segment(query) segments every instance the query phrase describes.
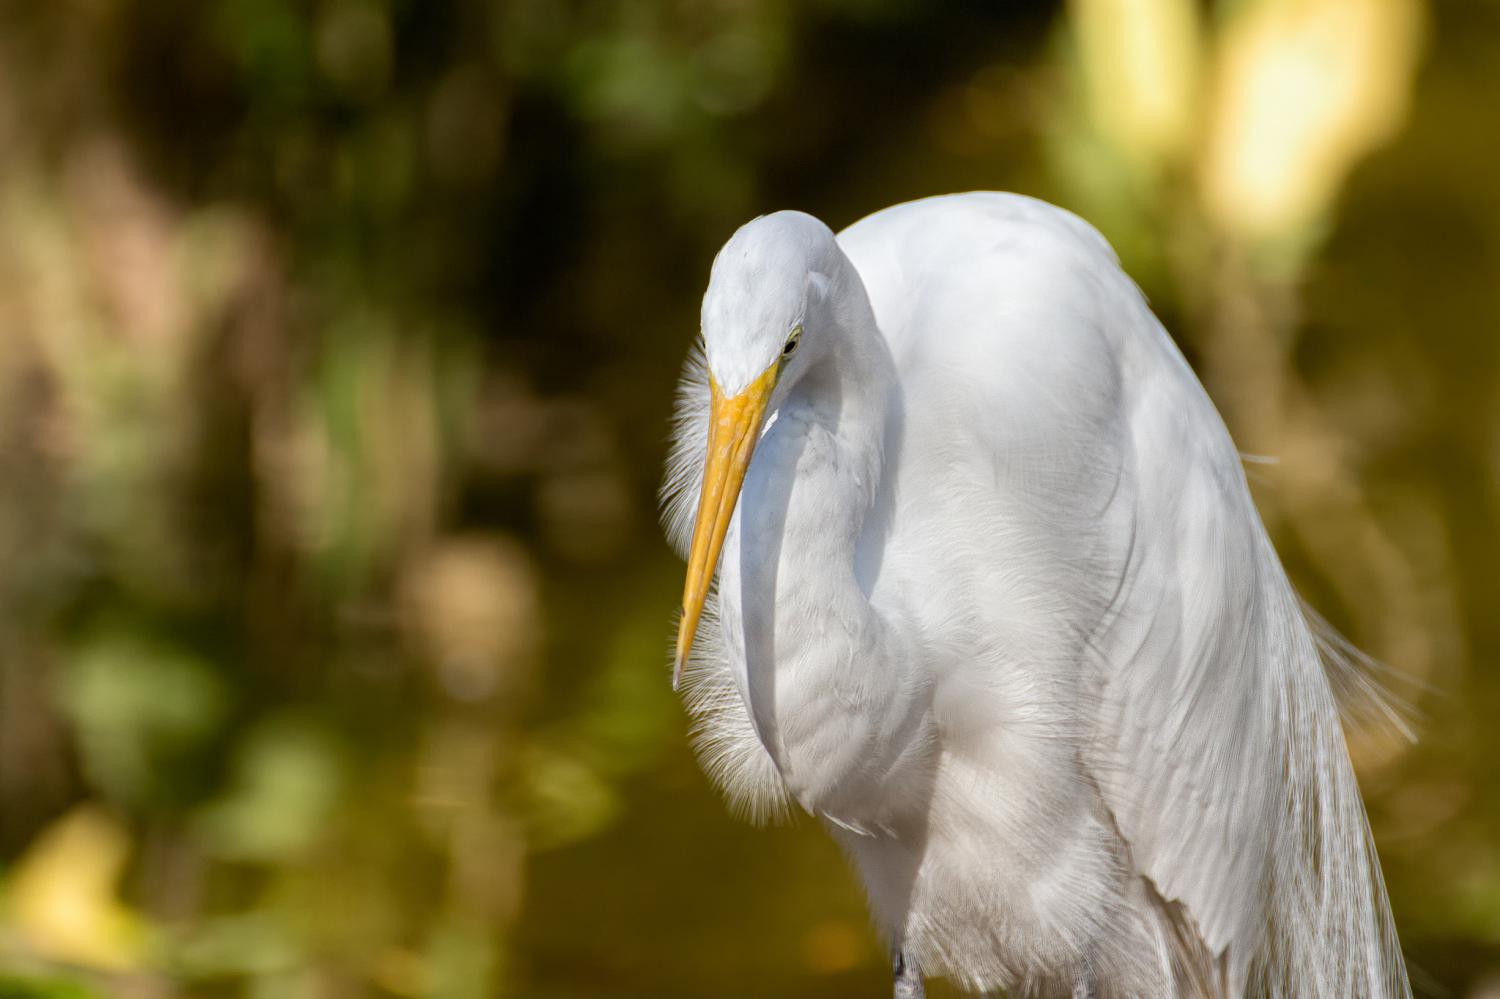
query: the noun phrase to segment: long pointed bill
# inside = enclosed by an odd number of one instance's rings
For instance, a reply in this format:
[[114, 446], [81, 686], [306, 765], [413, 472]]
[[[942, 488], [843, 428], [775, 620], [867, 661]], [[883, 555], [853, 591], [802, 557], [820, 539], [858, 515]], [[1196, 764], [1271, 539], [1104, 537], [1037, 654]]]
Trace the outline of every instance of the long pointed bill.
[[708, 446], [699, 505], [692, 539], [677, 640], [673, 679], [673, 690], [679, 687], [682, 671], [690, 653], [703, 608], [749, 462], [758, 439], [766, 406], [775, 383], [779, 366], [773, 365], [743, 392], [733, 397], [723, 397], [717, 384], [710, 378], [711, 400]]

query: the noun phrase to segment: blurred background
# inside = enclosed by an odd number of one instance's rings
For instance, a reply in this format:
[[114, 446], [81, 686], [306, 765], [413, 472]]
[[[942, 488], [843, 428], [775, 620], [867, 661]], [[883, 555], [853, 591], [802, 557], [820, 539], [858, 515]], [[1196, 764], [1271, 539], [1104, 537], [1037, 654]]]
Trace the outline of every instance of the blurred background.
[[1375, 726], [1351, 737], [1419, 996], [1500, 997], [1500, 440], [1500, 5], [1493, 0], [1074, 0], [1070, 3], [894, 0], [0, 0], [0, 997], [877, 996], [888, 990], [887, 965], [839, 853], [812, 822], [761, 831], [731, 821], [693, 761], [666, 664], [681, 569], [659, 538], [654, 504], [672, 392], [713, 253], [738, 224], [764, 211], [798, 206], [839, 227], [890, 203], [955, 189], [1013, 189], [1067, 205], [1103, 229], [1189, 356], [1247, 454], [1256, 495], [1299, 588], [1351, 639], [1387, 664], [1420, 734], [1414, 746]]

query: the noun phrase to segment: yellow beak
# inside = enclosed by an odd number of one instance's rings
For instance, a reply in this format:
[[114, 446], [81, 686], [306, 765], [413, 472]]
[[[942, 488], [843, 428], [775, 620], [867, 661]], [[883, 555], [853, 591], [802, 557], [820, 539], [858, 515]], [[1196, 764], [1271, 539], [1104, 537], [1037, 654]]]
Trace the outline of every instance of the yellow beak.
[[705, 601], [751, 457], [759, 437], [766, 406], [776, 382], [779, 365], [772, 365], [743, 392], [728, 398], [710, 377], [711, 401], [708, 444], [699, 506], [694, 526], [676, 646], [673, 687], [677, 689], [694, 640]]

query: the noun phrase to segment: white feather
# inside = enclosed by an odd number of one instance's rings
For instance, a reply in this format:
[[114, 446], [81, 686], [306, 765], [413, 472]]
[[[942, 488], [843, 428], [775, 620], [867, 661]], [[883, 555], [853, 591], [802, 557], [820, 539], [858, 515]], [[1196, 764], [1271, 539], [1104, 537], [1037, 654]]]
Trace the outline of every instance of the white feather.
[[[1237, 454], [1212, 404], [1101, 236], [1072, 214], [1018, 195], [970, 194], [897, 205], [834, 237], [814, 218], [785, 212], [751, 222], [719, 254], [705, 299], [704, 333], [720, 384], [743, 383], [775, 362], [790, 323], [805, 326], [799, 351], [784, 368], [724, 547], [715, 615], [705, 618], [686, 686], [704, 766], [740, 812], [770, 818], [792, 801], [825, 820], [863, 877], [877, 924], [925, 969], [974, 989], [1006, 988], [1019, 995], [1406, 996], [1410, 993], [1322, 652], [1347, 665], [1347, 649], [1321, 640], [1292, 590], [1253, 507]], [[708, 414], [707, 362], [700, 346], [685, 368], [664, 489], [664, 525], [675, 548], [687, 551], [702, 473]], [[1341, 688], [1366, 691], [1356, 672], [1342, 671]]]
[[661, 492], [662, 521], [668, 541], [680, 557], [687, 558], [701, 485], [707, 444], [710, 392], [706, 359], [701, 336], [690, 347], [679, 383], [673, 412], [671, 441]]

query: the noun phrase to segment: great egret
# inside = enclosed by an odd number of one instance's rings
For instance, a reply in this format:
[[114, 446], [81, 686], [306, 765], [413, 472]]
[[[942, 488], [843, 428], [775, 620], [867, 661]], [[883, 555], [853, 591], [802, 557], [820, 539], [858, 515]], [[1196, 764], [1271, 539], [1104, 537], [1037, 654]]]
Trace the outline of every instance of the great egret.
[[715, 259], [702, 309], [702, 341], [684, 373], [665, 490], [665, 528], [688, 564], [676, 659], [706, 769], [741, 811], [766, 819], [793, 802], [825, 823], [863, 877], [874, 919], [892, 944], [897, 996], [921, 995], [924, 973], [947, 975], [965, 988], [1030, 996], [1409, 997], [1404, 966], [1319, 643], [1253, 508], [1234, 445], [1208, 397], [1102, 236], [1073, 214], [1019, 195], [971, 193], [907, 203], [872, 215], [836, 236], [809, 214], [778, 211], [739, 228]]

